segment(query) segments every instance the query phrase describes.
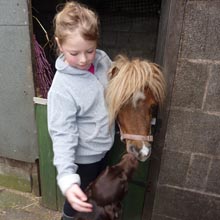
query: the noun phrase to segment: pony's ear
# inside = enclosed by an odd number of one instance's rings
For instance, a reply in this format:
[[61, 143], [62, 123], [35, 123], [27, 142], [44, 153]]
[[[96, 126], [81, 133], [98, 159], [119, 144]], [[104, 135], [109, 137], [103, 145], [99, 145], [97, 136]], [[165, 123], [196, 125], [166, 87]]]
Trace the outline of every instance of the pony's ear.
[[112, 77], [113, 79], [114, 77], [117, 73], [118, 72], [118, 68], [115, 66], [113, 66], [109, 71], [108, 76], [111, 81]]

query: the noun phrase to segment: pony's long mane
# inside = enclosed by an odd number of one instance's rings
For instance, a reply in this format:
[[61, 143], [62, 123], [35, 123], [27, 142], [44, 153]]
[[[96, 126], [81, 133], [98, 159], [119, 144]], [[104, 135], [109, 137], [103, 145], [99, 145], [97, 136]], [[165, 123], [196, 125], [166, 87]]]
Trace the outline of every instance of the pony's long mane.
[[109, 78], [109, 82], [108, 86], [106, 90], [106, 99], [108, 107], [109, 112], [110, 122], [113, 122], [117, 116], [117, 115], [121, 108], [123, 106], [127, 103], [132, 99], [133, 95], [140, 91], [143, 92], [146, 87], [150, 89], [157, 103], [160, 104], [163, 102], [165, 95], [165, 81], [162, 73], [158, 65], [154, 63], [144, 60], [137, 58], [130, 60], [126, 57], [121, 55], [118, 55], [110, 70], [108, 74]]

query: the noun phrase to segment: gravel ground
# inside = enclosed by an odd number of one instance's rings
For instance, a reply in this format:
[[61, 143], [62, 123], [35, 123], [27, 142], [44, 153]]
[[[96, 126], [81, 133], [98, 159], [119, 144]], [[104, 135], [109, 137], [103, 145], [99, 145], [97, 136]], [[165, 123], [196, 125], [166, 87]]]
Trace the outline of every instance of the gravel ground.
[[0, 220], [60, 220], [61, 214], [60, 212], [55, 212], [57, 211], [50, 210], [40, 205], [41, 198], [34, 195], [30, 193], [25, 193], [10, 189], [4, 188], [0, 186]]

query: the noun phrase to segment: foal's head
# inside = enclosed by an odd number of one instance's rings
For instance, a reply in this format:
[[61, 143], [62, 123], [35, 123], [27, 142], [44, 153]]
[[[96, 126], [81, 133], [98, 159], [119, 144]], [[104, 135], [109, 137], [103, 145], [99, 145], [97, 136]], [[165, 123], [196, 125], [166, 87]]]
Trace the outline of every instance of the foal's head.
[[121, 135], [121, 139], [125, 140], [127, 151], [135, 155], [138, 160], [144, 161], [151, 155], [151, 142], [153, 141], [153, 137], [151, 134], [151, 127], [152, 111], [155, 106], [162, 104], [165, 94], [165, 82], [162, 73], [156, 64], [148, 62], [147, 60], [136, 59], [130, 60], [123, 56], [119, 55], [113, 65], [109, 73], [110, 81], [106, 93], [106, 98], [109, 110], [110, 120], [112, 122], [116, 119], [120, 129]]

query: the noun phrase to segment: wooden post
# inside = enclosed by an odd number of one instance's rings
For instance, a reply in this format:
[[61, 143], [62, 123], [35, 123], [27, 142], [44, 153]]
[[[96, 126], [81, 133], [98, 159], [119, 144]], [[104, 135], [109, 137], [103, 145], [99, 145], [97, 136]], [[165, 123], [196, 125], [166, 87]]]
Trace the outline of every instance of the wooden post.
[[38, 136], [39, 155], [40, 177], [40, 182], [42, 201], [42, 205], [48, 208], [55, 210], [57, 210], [57, 196], [56, 175], [56, 171], [54, 166], [53, 165], [53, 158], [52, 143], [50, 137], [48, 133], [47, 120], [47, 110], [46, 99], [38, 98], [34, 98], [35, 106], [36, 120]]

